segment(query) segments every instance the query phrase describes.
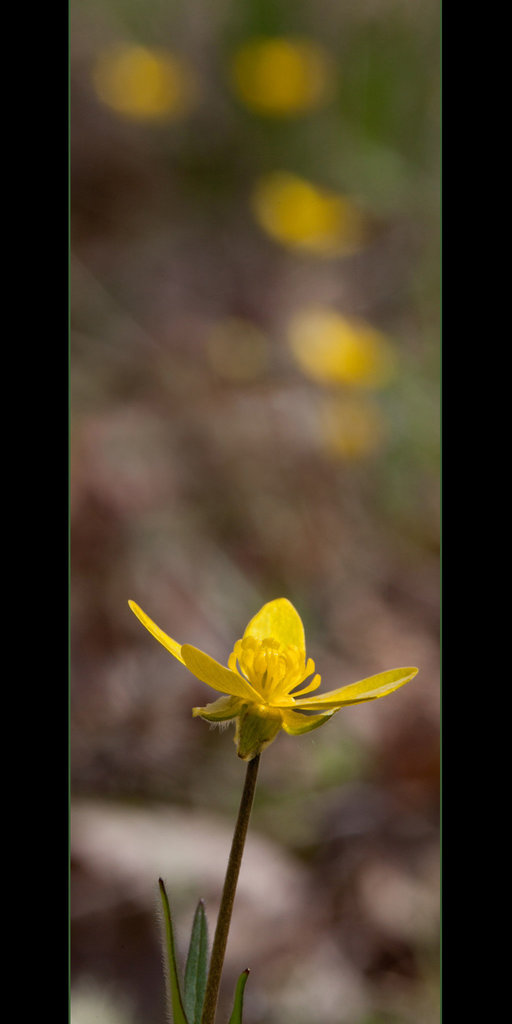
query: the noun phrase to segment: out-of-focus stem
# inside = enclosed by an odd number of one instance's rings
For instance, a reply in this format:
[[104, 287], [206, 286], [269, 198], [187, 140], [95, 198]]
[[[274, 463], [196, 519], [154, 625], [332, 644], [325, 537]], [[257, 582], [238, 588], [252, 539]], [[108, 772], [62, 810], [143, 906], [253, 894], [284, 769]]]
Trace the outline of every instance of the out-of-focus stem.
[[214, 1024], [222, 971], [236, 889], [255, 790], [260, 757], [259, 754], [248, 762], [244, 788], [242, 795], [230, 853], [213, 944], [202, 1015], [201, 1024]]

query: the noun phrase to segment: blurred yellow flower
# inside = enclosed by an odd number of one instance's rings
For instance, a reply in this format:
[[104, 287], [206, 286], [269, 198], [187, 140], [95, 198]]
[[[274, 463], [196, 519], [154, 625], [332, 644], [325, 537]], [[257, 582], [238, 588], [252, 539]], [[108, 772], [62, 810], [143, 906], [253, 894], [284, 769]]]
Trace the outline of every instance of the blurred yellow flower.
[[118, 44], [103, 51], [99, 54], [93, 69], [93, 83], [97, 96], [103, 103], [116, 112], [132, 119], [151, 120], [178, 118], [187, 114], [194, 104], [197, 93], [196, 84], [190, 68], [180, 59], [164, 49], [150, 49], [140, 46]]
[[352, 253], [364, 245], [366, 233], [365, 221], [362, 214], [351, 200], [339, 194], [317, 187], [308, 181], [288, 172], [278, 171], [261, 177], [254, 187], [251, 200], [252, 210], [258, 224], [272, 238], [289, 247], [322, 256], [333, 257]]
[[242, 638], [236, 641], [226, 667], [193, 646], [179, 644], [164, 633], [133, 601], [129, 601], [130, 608], [152, 635], [195, 676], [215, 690], [227, 695], [206, 706], [193, 708], [193, 714], [215, 723], [236, 720], [235, 744], [239, 758], [248, 761], [255, 757], [273, 741], [281, 729], [291, 735], [299, 735], [317, 728], [343, 707], [376, 699], [392, 692], [413, 678], [418, 670], [412, 667], [389, 670], [315, 697], [304, 698], [304, 694], [318, 689], [321, 681], [311, 657], [306, 660], [304, 627], [297, 611], [287, 599], [282, 598], [266, 603], [249, 622]]
[[219, 376], [235, 381], [245, 381], [257, 378], [263, 374], [268, 364], [268, 339], [262, 330], [248, 320], [235, 317], [229, 317], [216, 323], [206, 337], [206, 353], [210, 365]]
[[339, 396], [325, 396], [321, 404], [318, 428], [320, 442], [327, 455], [347, 461], [358, 460], [372, 455], [380, 449], [386, 433], [386, 425], [382, 413], [373, 401], [360, 397], [346, 398]]
[[362, 319], [343, 316], [333, 309], [321, 307], [312, 307], [301, 310], [291, 319], [288, 330], [288, 342], [296, 361], [304, 373], [316, 380], [326, 383], [337, 383], [365, 389], [374, 389], [385, 385], [393, 375], [396, 361], [394, 352], [386, 336]]
[[315, 108], [329, 96], [334, 78], [333, 62], [322, 46], [309, 40], [284, 37], [252, 39], [239, 48], [232, 60], [231, 75], [234, 88], [240, 100], [251, 110], [259, 114], [276, 117], [299, 115]]

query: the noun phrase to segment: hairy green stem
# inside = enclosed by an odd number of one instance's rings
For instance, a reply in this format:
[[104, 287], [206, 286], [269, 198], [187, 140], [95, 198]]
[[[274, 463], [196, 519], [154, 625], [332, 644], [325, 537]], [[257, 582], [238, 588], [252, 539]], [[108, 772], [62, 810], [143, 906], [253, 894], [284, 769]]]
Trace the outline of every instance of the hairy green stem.
[[220, 983], [236, 889], [255, 790], [260, 757], [259, 754], [248, 762], [246, 776], [231, 848], [221, 901], [211, 956], [202, 1015], [200, 1024], [214, 1024]]

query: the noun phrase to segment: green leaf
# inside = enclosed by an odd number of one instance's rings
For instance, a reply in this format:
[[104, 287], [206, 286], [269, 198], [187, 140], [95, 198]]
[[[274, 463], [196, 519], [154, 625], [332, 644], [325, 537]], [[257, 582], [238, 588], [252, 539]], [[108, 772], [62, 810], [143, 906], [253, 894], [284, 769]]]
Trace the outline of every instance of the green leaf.
[[241, 975], [238, 980], [235, 993], [234, 1008], [228, 1024], [242, 1024], [242, 1015], [244, 991], [249, 972], [247, 968]]
[[185, 1013], [181, 996], [176, 960], [174, 938], [169, 903], [163, 880], [159, 878], [159, 888], [163, 906], [165, 930], [165, 940], [167, 956], [167, 969], [166, 978], [168, 997], [172, 1014], [173, 1024], [190, 1024]]
[[200, 900], [197, 907], [194, 918], [185, 972], [185, 984], [184, 999], [186, 1015], [190, 1024], [200, 1024], [206, 986], [208, 963], [208, 932], [207, 921], [204, 909], [204, 902]]

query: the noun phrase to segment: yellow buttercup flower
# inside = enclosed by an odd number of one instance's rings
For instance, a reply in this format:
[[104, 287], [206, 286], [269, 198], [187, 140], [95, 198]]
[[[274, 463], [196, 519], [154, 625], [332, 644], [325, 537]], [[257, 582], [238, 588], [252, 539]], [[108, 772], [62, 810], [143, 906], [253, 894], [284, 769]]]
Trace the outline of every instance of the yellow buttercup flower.
[[204, 707], [193, 707], [193, 715], [215, 723], [236, 719], [235, 741], [238, 757], [248, 762], [259, 754], [274, 740], [281, 729], [290, 735], [300, 735], [321, 726], [343, 707], [376, 699], [392, 692], [412, 679], [419, 669], [409, 667], [389, 670], [318, 696], [308, 697], [303, 696], [318, 689], [321, 681], [311, 658], [306, 659], [304, 627], [297, 611], [287, 599], [279, 598], [264, 605], [248, 624], [242, 638], [236, 641], [226, 667], [198, 649], [188, 644], [180, 645], [157, 626], [134, 601], [128, 601], [130, 608], [152, 635], [199, 679], [225, 695]]
[[231, 70], [233, 86], [240, 100], [251, 110], [260, 115], [275, 117], [297, 116], [313, 110], [329, 97], [334, 81], [334, 66], [331, 58], [321, 45], [310, 40], [285, 37], [253, 38], [240, 47], [233, 57]]
[[320, 257], [335, 257], [349, 255], [361, 248], [365, 241], [367, 231], [364, 216], [353, 201], [345, 196], [320, 187], [294, 174], [284, 171], [274, 171], [261, 177], [256, 181], [251, 198], [252, 211], [259, 226], [272, 238], [287, 247]]
[[196, 101], [196, 83], [189, 65], [180, 58], [164, 49], [153, 49], [121, 43], [100, 52], [93, 69], [93, 82], [98, 98], [115, 112], [135, 120], [164, 120], [182, 117], [187, 114]]
[[375, 454], [381, 447], [385, 439], [387, 425], [382, 413], [375, 403], [365, 397], [347, 397], [340, 395], [327, 395], [321, 404], [319, 412], [318, 433], [323, 448], [327, 455], [347, 461], [358, 460]]
[[396, 356], [388, 337], [364, 320], [356, 317], [347, 317], [328, 307], [307, 307], [298, 311], [291, 319], [288, 329], [288, 343], [298, 364], [307, 375], [324, 383], [337, 383], [363, 389], [378, 389], [385, 386], [393, 376], [396, 368]]

